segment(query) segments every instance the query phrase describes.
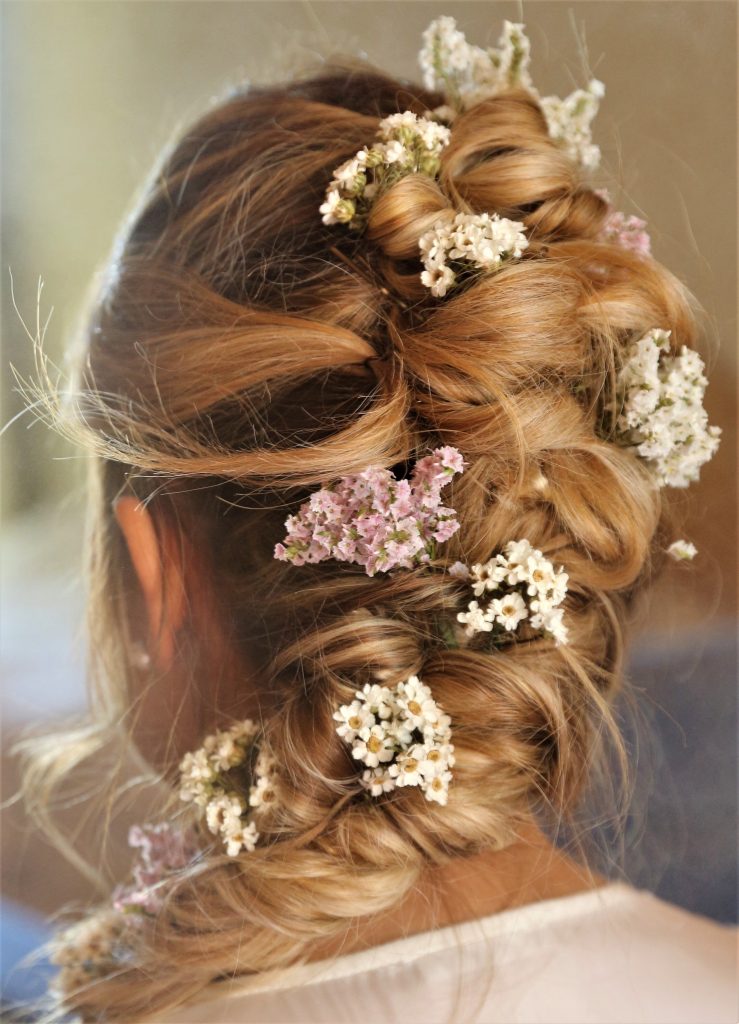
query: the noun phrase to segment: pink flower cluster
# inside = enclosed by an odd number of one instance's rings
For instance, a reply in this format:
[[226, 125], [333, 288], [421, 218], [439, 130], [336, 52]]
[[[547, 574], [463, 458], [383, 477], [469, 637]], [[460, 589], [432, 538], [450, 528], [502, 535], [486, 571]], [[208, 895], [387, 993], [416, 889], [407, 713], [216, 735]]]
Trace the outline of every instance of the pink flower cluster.
[[[604, 223], [600, 233], [601, 240], [615, 243], [640, 255], [651, 255], [651, 240], [646, 228], [646, 221], [633, 215], [626, 216], [623, 212], [611, 208], [609, 214]], [[611, 203], [609, 193], [604, 188], [595, 192], [607, 202]]]
[[434, 552], [434, 543], [447, 541], [460, 528], [455, 511], [441, 504], [441, 491], [454, 475], [463, 472], [465, 465], [462, 455], [455, 447], [445, 446], [418, 460], [409, 479], [397, 480], [390, 470], [376, 465], [315, 492], [296, 514], [288, 517], [285, 523], [287, 533], [284, 542], [275, 546], [275, 558], [298, 565], [317, 563], [331, 558], [363, 566], [369, 576], [398, 567], [410, 568], [429, 561]]
[[133, 883], [126, 886], [118, 886], [113, 895], [113, 909], [123, 913], [132, 911], [155, 915], [162, 907], [162, 883], [168, 874], [184, 867], [195, 857], [197, 850], [192, 833], [188, 830], [180, 830], [169, 824], [163, 823], [158, 825], [132, 826], [129, 832], [128, 840], [130, 848], [139, 850], [138, 858], [133, 870]]

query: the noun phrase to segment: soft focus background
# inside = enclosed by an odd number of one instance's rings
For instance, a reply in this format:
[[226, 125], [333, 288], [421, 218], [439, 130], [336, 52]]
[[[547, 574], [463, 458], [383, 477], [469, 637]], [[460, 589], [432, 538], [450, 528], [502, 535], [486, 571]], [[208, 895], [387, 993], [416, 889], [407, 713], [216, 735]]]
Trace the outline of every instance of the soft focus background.
[[[37, 940], [43, 917], [71, 899], [89, 897], [90, 884], [60, 859], [11, 798], [17, 783], [9, 742], [29, 725], [79, 711], [84, 705], [79, 564], [82, 547], [84, 456], [70, 450], [23, 410], [9, 366], [25, 377], [32, 372], [32, 349], [11, 297], [32, 333], [50, 317], [46, 350], [61, 367], [88, 284], [105, 259], [133, 195], [165, 141], [236, 80], [269, 81], [336, 53], [359, 54], [401, 76], [414, 77], [421, 32], [435, 16], [453, 14], [472, 43], [496, 43], [503, 18], [525, 21], [532, 44], [534, 81], [542, 93], [565, 94], [594, 74], [608, 87], [594, 130], [604, 158], [594, 184], [609, 187], [618, 208], [647, 217], [655, 255], [691, 287], [705, 311], [705, 352], [709, 366], [708, 411], [725, 432], [719, 454], [703, 471], [700, 484], [673, 495], [684, 511], [684, 534], [701, 552], [693, 566], [675, 565], [659, 584], [634, 642], [630, 672], [654, 740], [639, 745], [639, 796], [629, 829], [626, 868], [632, 880], [696, 911], [727, 921], [735, 916], [736, 618], [735, 590], [736, 170], [736, 4], [729, 2], [533, 2], [529, 3], [327, 2], [6, 2], [2, 11], [2, 307], [4, 452], [2, 510], [3, 795], [6, 800], [2, 868], [4, 973]], [[11, 998], [38, 985], [39, 974], [13, 972], [5, 988]], [[84, 820], [84, 805], [70, 804], [63, 817], [73, 829]], [[120, 850], [132, 809], [114, 825]], [[39, 278], [45, 282], [37, 310]]]

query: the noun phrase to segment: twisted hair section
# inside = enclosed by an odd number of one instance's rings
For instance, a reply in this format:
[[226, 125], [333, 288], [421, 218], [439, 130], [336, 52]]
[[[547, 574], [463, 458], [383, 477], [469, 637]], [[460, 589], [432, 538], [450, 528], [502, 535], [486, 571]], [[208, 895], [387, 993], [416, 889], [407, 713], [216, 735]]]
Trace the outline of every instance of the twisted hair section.
[[[278, 760], [281, 800], [256, 850], [237, 862], [216, 851], [184, 873], [130, 965], [79, 993], [77, 1003], [88, 1015], [128, 1021], [171, 1009], [217, 978], [285, 966], [398, 902], [430, 867], [453, 856], [504, 847], [533, 812], [569, 815], [592, 775], [606, 735], [624, 759], [610, 703], [620, 679], [625, 629], [634, 599], [659, 566], [668, 513], [645, 468], [601, 430], [613, 401], [615, 369], [624, 343], [657, 324], [672, 331], [671, 344], [696, 346], [696, 328], [689, 295], [668, 269], [598, 238], [608, 208], [552, 138], [534, 97], [516, 89], [474, 106], [456, 118], [437, 181], [416, 174], [394, 183], [372, 206], [365, 235], [323, 226], [317, 210], [334, 168], [374, 138], [378, 118], [407, 108], [421, 114], [442, 98], [357, 67], [224, 98], [171, 145], [137, 206], [90, 318], [71, 399], [50, 412], [56, 423], [95, 455], [93, 644], [104, 649], [126, 627], [118, 557], [110, 557], [112, 501], [125, 488], [197, 528], [203, 567], [235, 643], [260, 652], [256, 684], [264, 701], [264, 744]], [[487, 651], [476, 644], [449, 649], [437, 624], [466, 607], [467, 586], [443, 571], [409, 570], [369, 578], [357, 567], [333, 563], [297, 568], [271, 558], [285, 519], [316, 486], [376, 463], [402, 472], [437, 442], [458, 447], [469, 466], [449, 492], [462, 527], [446, 546], [444, 560], [485, 561], [512, 538], [525, 537], [569, 572], [567, 647], [543, 638]], [[336, 732], [332, 712], [366, 682], [402, 679], [419, 673], [453, 723], [456, 764], [448, 806], [428, 804], [411, 786], [375, 802], [363, 793], [357, 767]], [[524, 222], [531, 243], [521, 258], [438, 302], [419, 283], [418, 237], [438, 220], [459, 210], [494, 212]], [[126, 704], [121, 644], [105, 661], [106, 681]], [[207, 665], [207, 636], [195, 634]]]

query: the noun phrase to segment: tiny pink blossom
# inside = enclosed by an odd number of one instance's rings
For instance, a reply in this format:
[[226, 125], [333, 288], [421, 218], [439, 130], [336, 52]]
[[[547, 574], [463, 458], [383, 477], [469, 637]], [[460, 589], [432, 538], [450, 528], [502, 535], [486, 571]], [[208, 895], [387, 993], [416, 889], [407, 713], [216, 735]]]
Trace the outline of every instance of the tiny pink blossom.
[[369, 576], [398, 567], [409, 568], [428, 562], [432, 556], [434, 543], [447, 541], [460, 528], [455, 511], [441, 504], [441, 491], [457, 473], [463, 472], [465, 464], [462, 456], [455, 447], [446, 446], [417, 461], [409, 480], [397, 480], [389, 469], [374, 465], [355, 475], [341, 478], [338, 482], [315, 492], [296, 514], [285, 519], [287, 534], [283, 542], [275, 546], [274, 558], [300, 565], [319, 562], [331, 558], [363, 566]]
[[627, 216], [623, 212], [615, 210], [610, 204], [610, 197], [606, 189], [596, 190], [596, 193], [609, 204], [609, 212], [600, 231], [600, 241], [613, 242], [640, 255], [647, 256], [651, 254], [651, 240], [646, 228], [646, 221], [634, 215]]
[[128, 839], [130, 848], [140, 850], [133, 871], [133, 883], [126, 886], [118, 886], [113, 894], [113, 904], [115, 909], [122, 912], [132, 909], [139, 909], [145, 913], [156, 914], [162, 906], [162, 883], [169, 874], [186, 866], [198, 854], [192, 831], [178, 829], [167, 823], [156, 825], [131, 826]]

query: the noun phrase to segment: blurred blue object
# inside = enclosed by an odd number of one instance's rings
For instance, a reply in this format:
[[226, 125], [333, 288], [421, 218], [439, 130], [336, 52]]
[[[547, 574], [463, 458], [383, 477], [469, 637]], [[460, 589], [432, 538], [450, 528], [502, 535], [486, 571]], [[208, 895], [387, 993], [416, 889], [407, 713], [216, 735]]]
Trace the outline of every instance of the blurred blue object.
[[733, 620], [703, 633], [693, 632], [640, 644], [632, 649], [628, 675], [645, 718], [642, 737], [633, 738], [636, 764], [636, 800], [630, 821], [625, 860], [626, 876], [632, 883], [655, 891], [662, 898], [719, 921], [736, 923], [737, 917], [737, 628]]
[[2, 982], [2, 1001], [4, 1009], [27, 1004], [43, 996], [51, 976], [55, 970], [48, 960], [34, 957], [33, 962], [23, 963], [51, 936], [42, 916], [3, 897], [0, 903], [0, 962]]

